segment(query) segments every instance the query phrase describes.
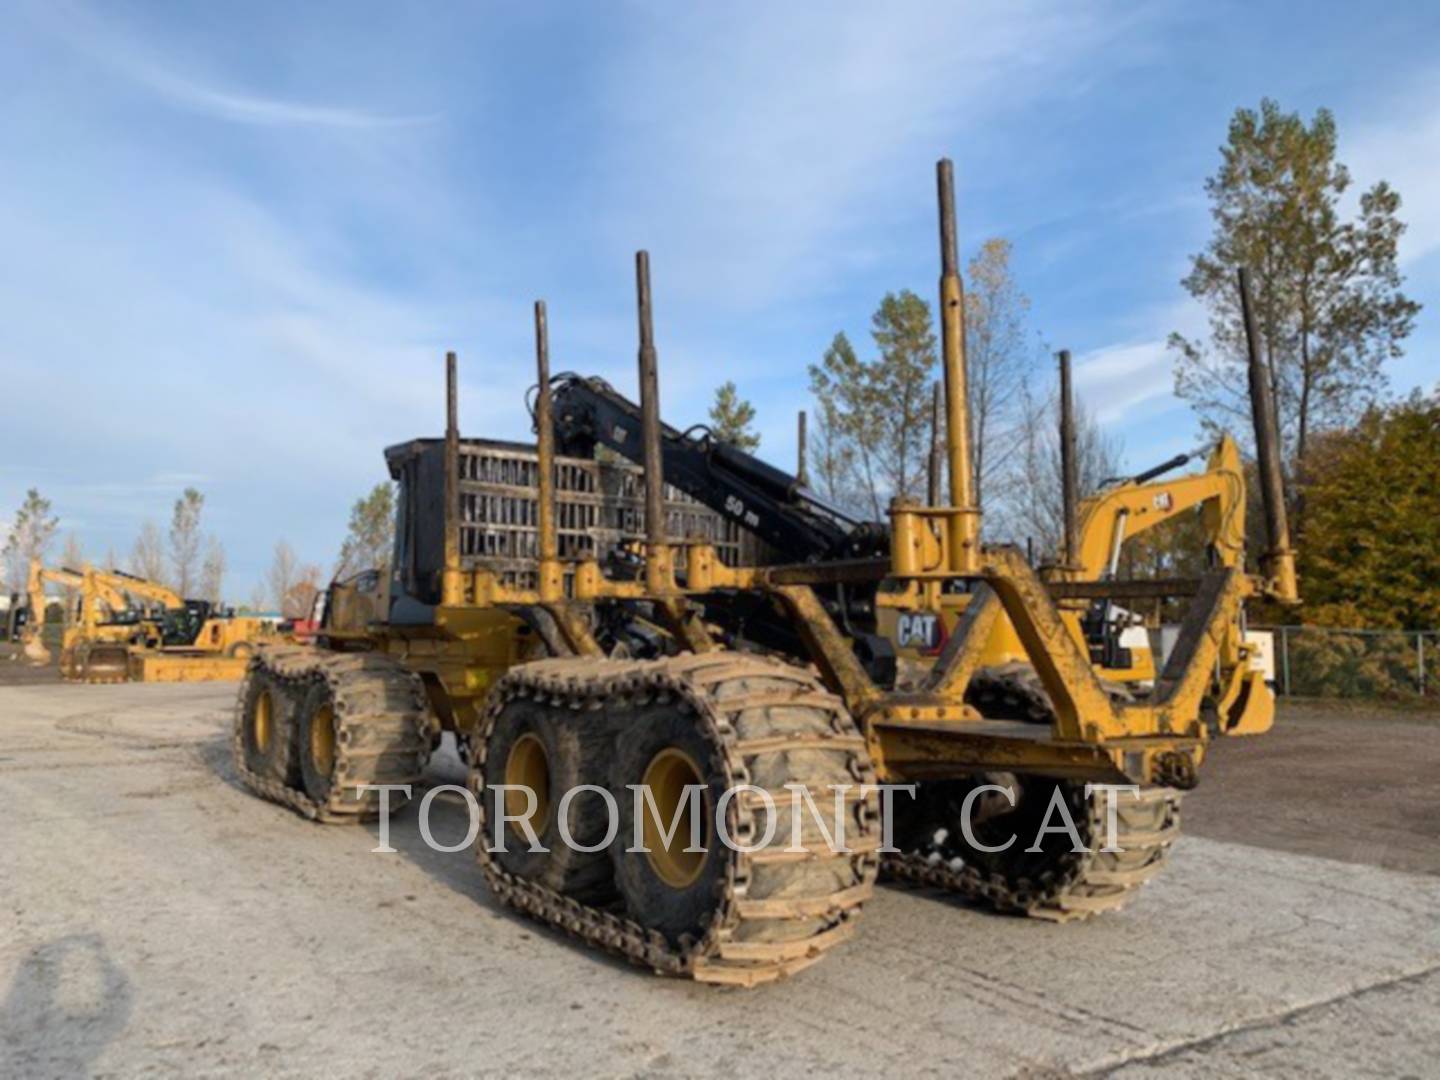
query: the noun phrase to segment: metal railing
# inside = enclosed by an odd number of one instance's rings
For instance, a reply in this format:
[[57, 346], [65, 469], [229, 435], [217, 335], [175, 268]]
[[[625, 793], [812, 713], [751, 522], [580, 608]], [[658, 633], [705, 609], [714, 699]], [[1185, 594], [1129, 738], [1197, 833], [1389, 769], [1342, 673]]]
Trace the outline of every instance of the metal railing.
[[1399, 630], [1347, 629], [1307, 626], [1253, 627], [1274, 633], [1276, 691], [1282, 695], [1353, 698], [1440, 698], [1440, 630]]

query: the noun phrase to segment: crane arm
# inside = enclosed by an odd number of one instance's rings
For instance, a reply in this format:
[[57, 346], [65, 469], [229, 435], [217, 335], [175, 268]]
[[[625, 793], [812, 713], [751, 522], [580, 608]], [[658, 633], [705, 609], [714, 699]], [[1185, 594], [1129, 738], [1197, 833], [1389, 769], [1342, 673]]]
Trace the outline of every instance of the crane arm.
[[[864, 525], [822, 499], [793, 476], [749, 454], [712, 438], [703, 428], [682, 433], [662, 423], [660, 443], [665, 481], [751, 532], [775, 550], [782, 560], [800, 562], [853, 554], [856, 547], [874, 546], [877, 527]], [[643, 464], [640, 408], [601, 379], [565, 374], [552, 379], [554, 429], [561, 452], [587, 457], [596, 445], [604, 446], [638, 464]]]

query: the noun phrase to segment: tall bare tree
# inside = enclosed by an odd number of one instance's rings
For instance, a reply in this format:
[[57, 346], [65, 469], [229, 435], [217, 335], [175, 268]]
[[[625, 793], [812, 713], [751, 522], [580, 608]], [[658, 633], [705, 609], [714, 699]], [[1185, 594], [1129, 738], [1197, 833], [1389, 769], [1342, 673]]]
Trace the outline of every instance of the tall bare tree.
[[226, 553], [223, 545], [217, 537], [212, 535], [207, 538], [204, 560], [201, 565], [199, 580], [200, 596], [217, 606], [223, 604], [223, 587], [227, 564]]
[[[61, 557], [61, 564], [64, 568], [77, 571], [83, 570], [85, 558], [81, 543], [77, 535], [72, 532], [67, 534]], [[79, 590], [68, 586], [63, 589], [66, 617], [72, 617], [75, 611]]]
[[[1063, 539], [1063, 491], [1059, 433], [1059, 405], [1057, 392], [1039, 393], [1027, 380], [1021, 391], [1021, 438], [1006, 488], [1006, 497], [998, 502], [995, 516], [986, 523], [988, 531], [1017, 543], [1033, 540], [1038, 554], [1046, 560], [1058, 556]], [[1082, 401], [1076, 400], [1077, 482], [1081, 498], [1097, 490], [1105, 479], [1118, 475], [1120, 469], [1121, 447], [1118, 440], [1104, 433]]]
[[129, 560], [130, 572], [157, 584], [168, 584], [163, 537], [159, 528], [153, 521], [146, 520], [143, 524], [140, 532], [133, 546]]
[[853, 505], [856, 501], [855, 473], [856, 469], [855, 446], [846, 437], [835, 401], [822, 400], [816, 413], [817, 421], [807, 445], [807, 468], [816, 490], [835, 506], [844, 507]]
[[10, 525], [3, 552], [11, 592], [20, 592], [25, 589], [31, 560], [38, 558], [43, 560], [58, 528], [59, 519], [52, 511], [51, 501], [42, 497], [36, 488], [30, 488]]
[[276, 542], [271, 565], [267, 575], [270, 600], [277, 609], [282, 609], [297, 579], [297, 559], [294, 551], [287, 541], [283, 539]]
[[191, 598], [199, 584], [198, 574], [203, 538], [200, 527], [204, 496], [195, 488], [186, 488], [174, 505], [169, 535], [170, 557], [173, 569], [172, 583], [182, 597]]
[[965, 296], [965, 353], [972, 439], [975, 500], [983, 509], [984, 495], [991, 483], [1008, 469], [1023, 440], [1023, 394], [1025, 381], [1034, 364], [1038, 343], [1026, 330], [1030, 302], [1015, 280], [1011, 267], [1012, 244], [1003, 238], [988, 238], [968, 264]]

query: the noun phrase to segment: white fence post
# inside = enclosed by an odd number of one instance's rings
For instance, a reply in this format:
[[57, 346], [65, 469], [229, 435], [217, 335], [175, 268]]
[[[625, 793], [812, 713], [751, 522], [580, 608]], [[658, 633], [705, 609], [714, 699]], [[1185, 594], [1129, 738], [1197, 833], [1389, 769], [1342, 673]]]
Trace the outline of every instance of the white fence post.
[[1417, 633], [1417, 677], [1420, 696], [1423, 698], [1425, 691], [1426, 674], [1425, 667], [1424, 633]]
[[1291, 695], [1290, 666], [1288, 644], [1288, 627], [1282, 625], [1280, 628], [1281, 644], [1282, 688], [1283, 695], [1287, 697]]

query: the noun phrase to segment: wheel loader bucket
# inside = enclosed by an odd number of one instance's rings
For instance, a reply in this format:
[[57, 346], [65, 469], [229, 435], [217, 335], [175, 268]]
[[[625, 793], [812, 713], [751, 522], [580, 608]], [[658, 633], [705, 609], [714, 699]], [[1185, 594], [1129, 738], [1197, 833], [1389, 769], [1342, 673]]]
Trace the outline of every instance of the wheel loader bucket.
[[52, 654], [44, 644], [39, 635], [35, 634], [25, 641], [22, 651], [24, 656], [31, 664], [40, 666], [47, 665], [51, 662]]
[[129, 650], [124, 644], [104, 643], [82, 643], [63, 655], [61, 661], [61, 675], [68, 681], [91, 683], [117, 683], [129, 681]]

